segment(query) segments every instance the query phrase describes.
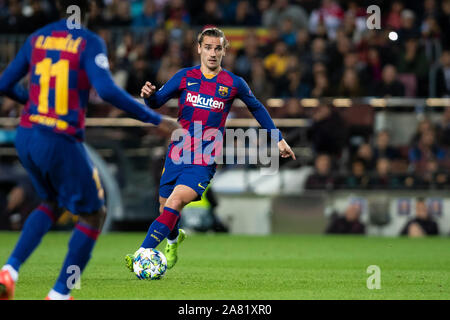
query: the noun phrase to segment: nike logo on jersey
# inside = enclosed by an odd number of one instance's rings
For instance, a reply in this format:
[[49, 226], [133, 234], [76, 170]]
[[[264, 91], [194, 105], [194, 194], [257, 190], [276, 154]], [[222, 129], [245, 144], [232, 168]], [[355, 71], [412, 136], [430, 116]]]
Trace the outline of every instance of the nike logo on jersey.
[[187, 86], [189, 86], [194, 85], [199, 83], [193, 82], [189, 82], [188, 81]]

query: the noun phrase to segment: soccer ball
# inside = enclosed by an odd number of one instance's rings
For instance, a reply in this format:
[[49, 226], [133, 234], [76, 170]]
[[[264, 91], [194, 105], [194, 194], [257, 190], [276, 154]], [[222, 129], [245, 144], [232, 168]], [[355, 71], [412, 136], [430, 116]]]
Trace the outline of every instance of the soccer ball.
[[134, 272], [139, 279], [146, 280], [156, 280], [160, 279], [164, 276], [167, 269], [167, 262], [166, 258], [163, 253], [155, 249], [149, 248], [141, 251], [134, 259], [133, 264], [133, 268]]

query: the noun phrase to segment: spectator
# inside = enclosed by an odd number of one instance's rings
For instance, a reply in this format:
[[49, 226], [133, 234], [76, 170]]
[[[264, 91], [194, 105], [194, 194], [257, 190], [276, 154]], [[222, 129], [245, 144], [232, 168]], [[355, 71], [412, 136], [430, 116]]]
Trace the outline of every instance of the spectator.
[[428, 131], [433, 131], [435, 130], [433, 122], [428, 118], [424, 118], [418, 123], [416, 131], [413, 136], [411, 140], [410, 145], [415, 145], [420, 141], [422, 134]]
[[423, 11], [421, 14], [420, 22], [421, 21], [423, 21], [429, 17], [434, 17], [434, 18], [438, 17], [439, 11], [439, 7], [438, 9], [436, 0], [424, 0], [423, 3]]
[[374, 95], [378, 97], [399, 97], [404, 96], [405, 89], [402, 83], [397, 80], [397, 73], [396, 68], [392, 65], [387, 65], [383, 67], [382, 76], [382, 81], [378, 82], [375, 86], [374, 91]]
[[235, 11], [235, 14], [233, 23], [234, 25], [243, 26], [255, 26], [259, 23], [259, 19], [255, 13], [255, 11], [248, 0], [244, 0], [242, 1], [238, 1]]
[[104, 17], [102, 13], [104, 8], [104, 4], [103, 1], [99, 0], [94, 0], [96, 1], [90, 1], [89, 6], [90, 6], [89, 11], [88, 19], [87, 23], [87, 27], [92, 30], [97, 30], [100, 28], [104, 28], [106, 27], [108, 23], [106, 19]]
[[327, 44], [325, 40], [321, 38], [316, 38], [312, 41], [311, 45], [311, 49], [309, 53], [304, 56], [303, 61], [306, 66], [312, 66], [316, 63], [319, 62], [323, 63], [327, 65], [329, 61], [329, 58], [327, 54]]
[[342, 216], [335, 212], [332, 214], [330, 223], [326, 229], [326, 234], [365, 234], [365, 226], [360, 220], [361, 213], [362, 209], [360, 204], [356, 202], [349, 204], [345, 211], [343, 216]]
[[197, 16], [195, 21], [197, 25], [204, 27], [208, 25], [219, 26], [223, 23], [223, 19], [217, 0], [208, 0], [204, 2], [203, 14]]
[[349, 68], [345, 70], [341, 80], [339, 84], [337, 92], [338, 96], [345, 97], [359, 97], [364, 96], [365, 90], [360, 84], [360, 81], [357, 73], [353, 68]]
[[449, 148], [450, 146], [450, 107], [446, 107], [444, 110], [440, 124], [438, 124], [436, 129], [437, 131], [438, 143], [444, 147]]
[[450, 33], [447, 31], [450, 30], [450, 0], [443, 0], [441, 4], [441, 9], [440, 14], [438, 17], [438, 22], [441, 30], [443, 30], [441, 41], [442, 47], [446, 48], [450, 48]]
[[303, 60], [303, 58], [310, 50], [310, 37], [307, 29], [300, 29], [296, 32], [295, 41], [295, 42], [291, 49], [292, 49], [292, 52]]
[[282, 22], [281, 27], [281, 39], [290, 47], [294, 46], [296, 42], [296, 30], [294, 26], [294, 22], [289, 18], [287, 18]]
[[22, 13], [22, 6], [20, 0], [10, 0], [8, 7], [8, 12], [6, 16], [1, 18], [0, 25], [1, 29], [3, 33], [12, 33], [16, 34], [19, 33], [23, 33], [31, 31], [30, 29], [30, 25], [26, 23], [26, 19]]
[[315, 72], [313, 76], [313, 87], [311, 91], [311, 97], [315, 98], [330, 97], [334, 95], [334, 93], [329, 83], [328, 77], [325, 72]]
[[153, 36], [151, 39], [150, 47], [149, 52], [149, 59], [152, 61], [159, 61], [163, 56], [165, 54], [168, 47], [168, 43], [167, 34], [165, 30], [161, 28], [159, 28], [154, 31]]
[[374, 83], [372, 82], [378, 83], [382, 81], [382, 62], [380, 56], [380, 54], [376, 47], [370, 47], [367, 53], [367, 68], [364, 73], [365, 75], [366, 76], [361, 79], [365, 79], [365, 84]]
[[[191, 22], [191, 18], [189, 12], [186, 7], [184, 0], [172, 0], [167, 2], [164, 12], [165, 27], [169, 30], [180, 28], [187, 25]], [[216, 1], [212, 0], [213, 3], [208, 3], [207, 6], [205, 2], [205, 10], [208, 5], [208, 10], [213, 10], [211, 9], [215, 4], [217, 10], [214, 14], [220, 13], [220, 10], [218, 10]], [[213, 14], [208, 11], [207, 15]], [[200, 15], [200, 17], [204, 17], [204, 15]]]
[[30, 27], [30, 31], [34, 31], [42, 27], [48, 23], [51, 19], [50, 17], [44, 9], [42, 3], [42, 1], [36, 0], [32, 0], [30, 4], [31, 4], [32, 11], [32, 15], [27, 19], [27, 23]]
[[366, 171], [364, 161], [357, 158], [351, 162], [351, 173], [340, 177], [338, 181], [339, 187], [345, 189], [365, 189], [368, 187], [370, 180], [369, 174]]
[[156, 11], [156, 6], [153, 0], [145, 0], [144, 3], [142, 12], [140, 14], [133, 18], [132, 25], [135, 27], [149, 27], [154, 28], [160, 26], [163, 20], [162, 12]]
[[450, 49], [443, 51], [440, 60], [441, 64], [436, 74], [436, 79], [435, 83], [436, 89], [436, 97], [450, 97]]
[[415, 218], [409, 221], [405, 226], [401, 232], [401, 235], [407, 235], [410, 237], [423, 237], [429, 235], [438, 235], [438, 225], [429, 214], [424, 198], [418, 198], [416, 201], [416, 207]]
[[421, 27], [421, 33], [422, 39], [424, 39], [426, 43], [431, 40], [436, 40], [440, 41], [440, 40], [442, 36], [442, 32], [437, 21], [435, 16], [430, 15], [424, 20], [423, 21]]
[[31, 182], [24, 171], [13, 164], [2, 161], [0, 163], [0, 229], [14, 230], [17, 231], [21, 229], [23, 223], [28, 215], [38, 203], [39, 201], [33, 189]]
[[133, 66], [130, 72], [127, 80], [126, 89], [130, 94], [135, 96], [139, 96], [143, 83], [153, 78], [152, 74], [151, 74], [149, 69], [147, 60], [142, 58], [138, 58], [133, 64]]
[[268, 80], [262, 59], [256, 57], [251, 63], [251, 69], [250, 80], [249, 85], [253, 92], [255, 96], [262, 101], [264, 101], [274, 95], [274, 88], [272, 82]]
[[399, 154], [398, 150], [390, 145], [390, 137], [389, 132], [385, 130], [382, 130], [377, 133], [373, 150], [373, 156], [375, 160], [379, 159], [380, 158], [386, 158], [392, 161], [393, 160], [399, 158]]
[[286, 102], [284, 107], [282, 108], [286, 110], [286, 112], [283, 116], [283, 118], [291, 119], [304, 118], [306, 117], [304, 109], [301, 105], [299, 99], [295, 98], [288, 98], [290, 99], [286, 99]]
[[130, 5], [129, 1], [125, 0], [118, 0], [116, 3], [116, 8], [113, 16], [109, 22], [110, 25], [115, 27], [120, 26], [130, 26], [132, 22], [131, 14]]
[[267, 10], [263, 12], [262, 22], [264, 27], [268, 27], [270, 28], [274, 27], [281, 28], [281, 25], [285, 19], [289, 18], [293, 22], [296, 29], [307, 28], [308, 24], [308, 16], [306, 12], [300, 5], [296, 4], [289, 4], [289, 0], [275, 0], [271, 7]]
[[397, 188], [401, 186], [401, 181], [397, 176], [392, 175], [391, 170], [391, 161], [387, 158], [379, 158], [376, 163], [376, 171], [374, 175], [373, 174], [369, 182], [370, 188], [375, 189], [379, 189], [384, 190], [388, 189]]
[[259, 48], [258, 37], [256, 33], [251, 32], [247, 34], [244, 43], [244, 47], [237, 52], [236, 67], [236, 72], [245, 79], [248, 80], [251, 72], [252, 60], [259, 56]]
[[302, 71], [300, 67], [289, 68], [286, 75], [287, 84], [284, 87], [282, 91], [281, 97], [289, 97], [306, 98], [310, 97], [311, 88], [304, 79]]
[[338, 28], [341, 24], [344, 17], [344, 12], [336, 1], [332, 0], [322, 0], [320, 9], [313, 10], [310, 16], [309, 23], [309, 29], [312, 34], [317, 34], [318, 30], [321, 25], [325, 26], [328, 38], [334, 40], [336, 37], [336, 32]]
[[314, 151], [317, 153], [323, 153], [328, 154], [331, 156], [340, 156], [343, 148], [347, 140], [347, 135], [346, 124], [337, 111], [335, 111], [331, 105], [321, 104], [315, 110], [312, 117], [313, 123], [308, 132], [309, 141], [313, 144]]
[[375, 169], [375, 161], [372, 146], [368, 143], [362, 143], [358, 148], [356, 154], [356, 158], [365, 163], [364, 164], [365, 169], [370, 171], [374, 169]]
[[321, 154], [316, 157], [314, 167], [314, 171], [307, 179], [305, 185], [305, 189], [333, 189], [334, 185], [334, 179], [331, 170], [331, 157], [325, 154]]
[[404, 8], [404, 6], [403, 2], [399, 0], [396, 0], [392, 2], [390, 10], [386, 18], [386, 26], [391, 28], [395, 30], [399, 30], [401, 27], [401, 14]]
[[404, 41], [404, 51], [400, 55], [398, 59], [397, 65], [397, 69], [399, 73], [406, 74], [413, 74], [417, 83], [418, 92], [417, 92], [419, 96], [426, 96], [427, 90], [422, 89], [428, 87], [428, 72], [429, 68], [427, 59], [424, 52], [420, 49], [419, 44], [417, 38], [410, 38]]
[[275, 45], [274, 52], [265, 57], [264, 61], [264, 65], [269, 74], [271, 78], [275, 81], [279, 80], [281, 77], [285, 75], [287, 69], [288, 59], [287, 50], [287, 46], [283, 41], [278, 41]]
[[415, 38], [420, 36], [420, 32], [416, 26], [416, 17], [415, 12], [409, 9], [404, 9], [401, 13], [401, 27], [398, 31], [398, 38], [400, 42], [402, 42], [406, 40], [411, 38]]
[[352, 50], [352, 44], [349, 38], [345, 36], [339, 36], [331, 47], [331, 51], [329, 63], [328, 65], [331, 73], [332, 74], [336, 72], [342, 71], [342, 68], [340, 71], [340, 66], [342, 66], [344, 62], [344, 56]]
[[409, 154], [409, 159], [412, 170], [418, 174], [422, 174], [426, 170], [427, 164], [430, 160], [435, 160], [440, 161], [444, 160], [445, 156], [445, 151], [441, 148], [435, 143], [435, 134], [433, 130], [428, 130], [422, 134], [420, 139], [418, 143], [410, 149]]

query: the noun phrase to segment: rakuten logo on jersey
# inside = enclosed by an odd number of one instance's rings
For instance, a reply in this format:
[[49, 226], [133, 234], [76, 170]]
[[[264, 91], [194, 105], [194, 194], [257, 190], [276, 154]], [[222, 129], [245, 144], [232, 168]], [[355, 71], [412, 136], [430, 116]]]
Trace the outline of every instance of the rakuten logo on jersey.
[[224, 107], [224, 102], [218, 101], [213, 99], [212, 97], [207, 99], [208, 98], [203, 97], [199, 94], [192, 94], [188, 92], [187, 94], [186, 101], [190, 103], [195, 107], [207, 108], [210, 109], [221, 109], [221, 111]]

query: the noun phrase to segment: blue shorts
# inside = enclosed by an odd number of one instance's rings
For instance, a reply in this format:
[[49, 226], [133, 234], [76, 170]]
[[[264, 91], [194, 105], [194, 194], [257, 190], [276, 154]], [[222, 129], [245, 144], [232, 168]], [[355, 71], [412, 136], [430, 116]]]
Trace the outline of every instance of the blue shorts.
[[216, 164], [205, 166], [189, 164], [175, 164], [167, 155], [166, 158], [165, 163], [160, 182], [159, 195], [164, 198], [168, 198], [177, 185], [185, 185], [193, 189], [198, 195], [197, 200], [199, 200], [216, 172]]
[[74, 214], [91, 213], [99, 210], [104, 204], [104, 193], [97, 170], [90, 159], [83, 144], [68, 137], [51, 132], [44, 129], [31, 129], [18, 127], [15, 144], [20, 161], [29, 174], [33, 184], [40, 198], [44, 200], [57, 202], [58, 206], [66, 209]]

